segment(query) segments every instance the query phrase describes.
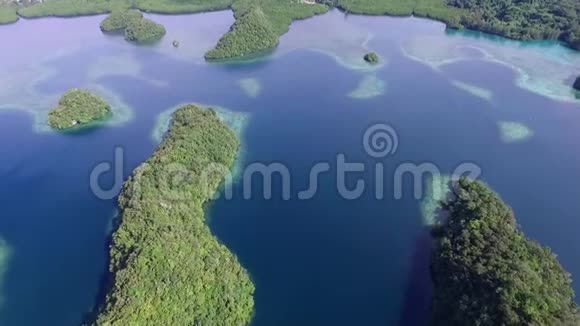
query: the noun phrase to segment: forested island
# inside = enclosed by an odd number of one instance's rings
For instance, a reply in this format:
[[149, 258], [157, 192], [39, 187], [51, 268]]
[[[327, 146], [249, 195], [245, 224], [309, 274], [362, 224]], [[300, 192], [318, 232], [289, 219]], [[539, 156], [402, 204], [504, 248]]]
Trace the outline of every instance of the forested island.
[[512, 210], [491, 190], [481, 182], [461, 179], [456, 186], [456, 196], [451, 198], [443, 207], [448, 216], [442, 225], [436, 227], [433, 232], [436, 242], [431, 261], [431, 273], [434, 286], [431, 325], [580, 325], [580, 321], [569, 274], [564, 270], [550, 250], [527, 238], [518, 228]]
[[147, 43], [154, 42], [163, 37], [166, 33], [164, 26], [144, 17], [140, 11], [131, 9], [113, 10], [110, 15], [101, 22], [100, 27], [103, 32], [115, 33], [116, 32], [124, 32], [125, 38], [128, 42], [143, 43]]
[[364, 57], [364, 60], [369, 63], [374, 64], [380, 63], [379, 62], [380, 60], [378, 54], [374, 52], [369, 52], [371, 53], [367, 53]]
[[[113, 234], [110, 252], [111, 285], [104, 305], [96, 321], [95, 325], [248, 325], [253, 312], [253, 298], [254, 286], [246, 272], [232, 253], [213, 236], [206, 222], [203, 206], [218, 189], [227, 171], [213, 170], [211, 166], [232, 167], [240, 145], [234, 133], [217, 116], [213, 110], [200, 108], [193, 105], [186, 105], [174, 112], [172, 124], [165, 139], [154, 154], [136, 170], [126, 183], [119, 199], [121, 218], [119, 226]], [[174, 182], [177, 172], [185, 178], [183, 182]]]
[[[538, 0], [530, 2], [506, 2], [502, 0], [424, 0], [412, 1], [390, 0], [321, 0], [315, 1], [277, 0], [99, 0], [47, 0], [16, 9], [13, 5], [0, 7], [0, 22], [13, 22], [17, 20], [16, 10], [21, 17], [72, 16], [108, 13], [114, 10], [131, 8], [151, 12], [171, 14], [180, 13], [195, 13], [205, 11], [233, 9], [236, 21], [230, 30], [206, 56], [207, 60], [218, 60], [242, 57], [264, 53], [276, 47], [280, 36], [286, 33], [292, 21], [324, 13], [334, 6], [348, 13], [378, 15], [417, 16], [435, 19], [446, 23], [449, 27], [473, 29], [519, 40], [534, 40], [547, 39], [560, 40], [572, 48], [580, 49], [580, 2], [575, 0]], [[154, 26], [147, 23], [142, 26]]]
[[53, 129], [64, 130], [74, 129], [93, 124], [103, 120], [110, 116], [112, 111], [109, 104], [99, 97], [86, 90], [78, 89], [72, 89], [65, 93], [61, 98], [57, 107], [50, 111], [48, 115], [48, 123]]

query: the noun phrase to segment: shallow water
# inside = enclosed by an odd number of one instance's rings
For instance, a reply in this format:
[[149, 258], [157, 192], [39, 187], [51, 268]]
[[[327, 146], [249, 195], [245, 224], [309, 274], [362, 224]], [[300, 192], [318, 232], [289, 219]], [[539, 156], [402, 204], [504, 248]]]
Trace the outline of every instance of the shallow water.
[[[483, 169], [483, 177], [513, 208], [526, 234], [553, 248], [566, 268], [580, 279], [580, 244], [575, 233], [580, 227], [577, 179], [580, 175], [579, 129], [580, 107], [565, 84], [579, 67], [580, 55], [555, 44], [514, 42], [468, 33], [447, 33], [439, 23], [419, 19], [349, 16], [336, 12], [295, 23], [271, 57], [249, 63], [217, 65], [203, 63], [202, 56], [234, 21], [230, 11], [189, 16], [152, 16], [167, 26], [168, 34], [158, 46], [136, 47], [115, 36], [103, 36], [97, 27], [102, 17], [31, 20], [0, 28], [0, 38], [14, 45], [0, 52], [0, 60], [12, 64], [0, 66], [0, 196], [3, 206], [0, 222], [0, 325], [74, 325], [94, 305], [106, 267], [106, 241], [115, 209], [115, 200], [100, 200], [90, 191], [89, 174], [101, 162], [113, 162], [116, 147], [124, 148], [123, 177], [127, 177], [135, 167], [152, 153], [167, 122], [168, 110], [181, 103], [192, 102], [220, 106], [223, 119], [234, 126], [244, 143], [232, 199], [221, 198], [209, 206], [211, 230], [238, 256], [256, 284], [256, 312], [253, 325], [363, 325], [422, 324], [428, 310], [428, 239], [425, 201], [413, 199], [412, 179], [405, 179], [403, 200], [393, 200], [393, 174], [399, 163], [433, 162], [445, 176], [462, 162], [473, 162]], [[45, 124], [46, 114], [61, 93], [71, 87], [88, 87], [109, 97], [117, 118], [105, 127], [67, 136], [48, 131]], [[249, 200], [243, 199], [243, 166], [254, 163], [282, 162], [291, 172], [290, 200], [283, 200], [280, 180], [275, 178], [271, 200], [261, 198], [260, 178], [251, 179], [255, 196]], [[395, 154], [379, 160], [367, 155], [362, 143], [365, 130], [376, 123], [388, 123], [397, 133], [399, 145]], [[346, 178], [351, 189], [359, 176], [368, 183], [364, 193], [358, 200], [342, 199], [337, 190], [336, 166], [339, 153], [349, 161], [365, 163], [366, 172]], [[328, 162], [332, 171], [320, 176], [314, 198], [302, 201], [296, 196], [308, 186], [310, 168], [317, 162]], [[384, 200], [375, 199], [375, 163], [384, 163]], [[378, 51], [384, 62], [369, 68], [360, 58], [368, 50]], [[110, 172], [101, 178], [104, 189], [112, 185], [115, 176]], [[172, 48], [172, 39], [180, 40], [180, 48]]]

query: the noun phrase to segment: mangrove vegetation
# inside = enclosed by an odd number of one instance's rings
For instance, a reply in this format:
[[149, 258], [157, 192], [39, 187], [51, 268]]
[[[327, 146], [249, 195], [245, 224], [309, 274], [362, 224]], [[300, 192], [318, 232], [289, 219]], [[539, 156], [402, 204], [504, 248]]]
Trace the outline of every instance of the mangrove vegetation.
[[580, 1], [574, 0], [545, 0], [523, 1], [488, 0], [449, 0], [449, 4], [456, 7], [465, 9], [469, 12], [462, 16], [460, 24], [464, 27], [485, 32], [520, 40], [557, 39], [564, 42], [571, 47], [580, 50]]
[[147, 43], [154, 42], [162, 38], [166, 33], [165, 27], [164, 26], [146, 18], [142, 18], [140, 19], [134, 19], [128, 22], [127, 26], [125, 30], [125, 39], [130, 42], [141, 43]]
[[0, 25], [4, 24], [8, 24], [16, 22], [19, 18], [17, 14], [17, 7], [13, 5], [7, 6], [9, 5], [4, 5], [4, 6], [0, 4]]
[[249, 56], [270, 51], [278, 45], [279, 37], [288, 31], [290, 25], [294, 20], [307, 18], [327, 11], [329, 7], [319, 4], [307, 4], [300, 1], [286, 0], [235, 0], [232, 7], [235, 13], [236, 21], [228, 33], [221, 38], [215, 48], [209, 51], [205, 57], [209, 60], [221, 60]]
[[[326, 12], [331, 7], [336, 7], [349, 13], [375, 15], [419, 16], [439, 20], [454, 28], [468, 28], [520, 40], [530, 40], [549, 39], [559, 40], [576, 49], [580, 49], [580, 2], [573, 0], [540, 0], [524, 2], [518, 2], [498, 0], [419, 0], [415, 1], [397, 0], [321, 0], [312, 2], [289, 0], [97, 0], [49, 0], [18, 8], [18, 14], [25, 17], [61, 16], [65, 17], [83, 15], [108, 13], [115, 10], [131, 8], [151, 12], [172, 14], [179, 13], [191, 13], [232, 8], [236, 21], [230, 30], [205, 57], [211, 60], [226, 59], [258, 54], [272, 50], [278, 43], [279, 37], [286, 33], [292, 21], [309, 17]], [[3, 6], [0, 9], [0, 23], [14, 22], [18, 19], [15, 7]], [[135, 25], [153, 25], [141, 22]]]
[[82, 127], [103, 120], [111, 115], [111, 106], [99, 97], [86, 90], [78, 89], [72, 89], [65, 93], [61, 98], [57, 107], [50, 111], [48, 117], [48, 123], [52, 128], [60, 130], [65, 130]]
[[176, 111], [166, 137], [157, 150], [146, 162], [136, 169], [125, 185], [119, 199], [121, 218], [119, 226], [113, 234], [110, 250], [110, 271], [112, 276], [109, 292], [95, 324], [100, 325], [247, 325], [252, 315], [254, 287], [247, 273], [232, 253], [212, 235], [205, 218], [204, 206], [213, 196], [235, 159], [240, 145], [236, 136], [217, 116], [214, 110], [202, 109], [193, 105], [185, 105]]
[[142, 13], [138, 10], [113, 10], [110, 15], [101, 22], [100, 27], [103, 32], [124, 32], [131, 21], [143, 19]]
[[120, 10], [129, 8], [142, 10], [148, 12], [169, 14], [188, 13], [196, 13], [205, 11], [220, 10], [226, 10], [231, 4], [233, 0], [189, 0], [185, 1], [179, 0], [47, 0], [49, 1], [38, 2], [30, 6], [23, 6], [17, 11], [22, 17], [31, 18], [52, 16], [63, 17], [67, 17], [109, 13], [115, 10]]
[[434, 286], [431, 325], [579, 325], [580, 321], [569, 274], [563, 268], [550, 250], [529, 239], [519, 230], [512, 211], [498, 196], [483, 183], [462, 178], [455, 186], [456, 195], [445, 203], [444, 210], [448, 217], [441, 225], [435, 227], [433, 232], [436, 242], [433, 252], [431, 266], [431, 273]]
[[166, 33], [164, 26], [144, 17], [140, 11], [134, 10], [121, 9], [112, 11], [110, 15], [101, 22], [100, 27], [103, 32], [124, 32], [125, 39], [130, 42], [141, 43], [147, 43], [154, 42], [162, 38]]
[[462, 15], [467, 13], [467, 11], [447, 4], [446, 0], [419, 0], [415, 1], [397, 0], [335, 0], [327, 2], [349, 13], [371, 15], [414, 16], [430, 18], [444, 22], [453, 27], [459, 27], [459, 23]]

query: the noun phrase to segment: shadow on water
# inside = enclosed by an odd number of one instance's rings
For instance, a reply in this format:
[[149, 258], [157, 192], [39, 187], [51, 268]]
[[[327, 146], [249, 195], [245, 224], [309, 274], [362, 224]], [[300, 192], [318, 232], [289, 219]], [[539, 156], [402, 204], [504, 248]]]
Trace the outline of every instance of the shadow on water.
[[426, 325], [429, 319], [430, 306], [432, 291], [432, 287], [429, 269], [433, 244], [430, 227], [425, 227], [419, 231], [416, 238], [412, 260], [412, 265], [410, 273], [409, 282], [404, 297], [404, 301], [399, 324], [403, 326], [419, 326]]

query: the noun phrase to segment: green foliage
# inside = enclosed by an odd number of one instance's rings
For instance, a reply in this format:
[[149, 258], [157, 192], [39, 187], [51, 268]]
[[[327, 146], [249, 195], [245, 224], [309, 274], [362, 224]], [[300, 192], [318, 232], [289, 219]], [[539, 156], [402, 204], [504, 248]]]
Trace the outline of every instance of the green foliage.
[[446, 5], [446, 0], [418, 0], [414, 1], [400, 0], [336, 0], [335, 5], [348, 12], [357, 14], [378, 15], [411, 16], [412, 15], [426, 17], [442, 21], [453, 27], [457, 27], [463, 10]]
[[141, 12], [137, 10], [113, 10], [110, 15], [101, 22], [100, 27], [102, 31], [107, 32], [115, 32], [124, 31], [130, 21], [137, 20], [144, 18]]
[[186, 13], [193, 13], [209, 11], [224, 10], [231, 6], [233, 0], [135, 0], [135, 6], [140, 9], [149, 12], [169, 14]]
[[415, 5], [415, 1], [399, 0], [367, 0], [363, 1], [357, 0], [338, 0], [336, 5], [348, 12], [356, 14], [379, 15], [386, 15], [384, 14], [405, 16], [412, 15]]
[[37, 3], [33, 5], [20, 8], [18, 12], [22, 17], [34, 17], [57, 16], [64, 17], [108, 13], [117, 10], [132, 8], [150, 12], [173, 14], [180, 13], [195, 13], [204, 11], [219, 10], [227, 9], [232, 4], [232, 0], [49, 0], [41, 3]]
[[252, 315], [254, 287], [249, 277], [234, 255], [212, 235], [204, 217], [203, 206], [208, 202], [223, 180], [224, 175], [233, 164], [239, 148], [239, 142], [233, 132], [220, 121], [213, 110], [204, 110], [192, 105], [187, 105], [175, 111], [171, 127], [164, 141], [153, 155], [143, 165], [136, 169], [125, 185], [118, 202], [122, 212], [120, 225], [114, 234], [110, 252], [110, 271], [115, 276], [104, 307], [96, 322], [97, 325], [247, 325]]
[[566, 43], [573, 48], [580, 49], [580, 0], [536, 0], [532, 1], [512, 0], [508, 1], [502, 0], [449, 0], [449, 4], [461, 8], [465, 8], [470, 12], [463, 17], [461, 23], [469, 28], [521, 40], [546, 39], [558, 39]]
[[271, 50], [277, 46], [279, 37], [288, 31], [290, 25], [294, 20], [303, 19], [326, 12], [329, 8], [319, 4], [311, 5], [292, 0], [235, 0], [233, 6], [236, 18], [236, 22], [228, 33], [222, 37], [215, 48], [206, 54], [206, 59], [213, 60], [227, 59], [258, 54]]
[[456, 197], [449, 200], [444, 206], [449, 215], [447, 221], [433, 231], [436, 241], [432, 259], [431, 272], [434, 285], [434, 293], [431, 325], [579, 325], [578, 313], [571, 284], [570, 275], [564, 270], [550, 250], [526, 238], [518, 228], [511, 209], [503, 203], [499, 197], [485, 185], [479, 182], [463, 179], [456, 184]]
[[50, 0], [48, 1], [40, 2], [33, 5], [19, 8], [18, 14], [26, 18], [44, 17], [48, 16], [67, 17], [107, 13], [115, 9], [124, 8], [129, 8], [131, 1], [129, 0], [116, 0], [112, 1], [106, 0]]
[[17, 9], [15, 6], [3, 5], [0, 4], [0, 25], [5, 24], [13, 23], [17, 21], [18, 21], [19, 17], [16, 13]]
[[146, 18], [139, 19], [134, 19], [129, 21], [125, 30], [125, 38], [127, 41], [139, 43], [147, 43], [156, 41], [162, 38], [166, 33], [165, 27], [164, 26]]
[[164, 26], [156, 23], [149, 19], [143, 17], [142, 13], [137, 10], [132, 10], [123, 9], [119, 10], [113, 10], [110, 15], [101, 22], [100, 27], [103, 32], [124, 32], [126, 41], [141, 43], [147, 43], [156, 41], [163, 37], [166, 33]]
[[[359, 14], [380, 15], [386, 14], [407, 16], [412, 15], [430, 18], [442, 21], [451, 27], [465, 27], [516, 39], [524, 40], [541, 39], [559, 39], [573, 48], [580, 50], [580, 0], [536, 0], [532, 1], [514, 0], [373, 0], [320, 0], [321, 4], [310, 5], [298, 0], [51, 0], [18, 9], [18, 13], [24, 17], [59, 16], [72, 16], [107, 13], [120, 8], [134, 8], [150, 12], [167, 13], [190, 13], [225, 9], [231, 6], [238, 20], [229, 33], [222, 38], [214, 50], [209, 51], [206, 56], [209, 59], [225, 59], [254, 54], [270, 50], [277, 45], [279, 37], [285, 33], [293, 20], [302, 19], [325, 12], [329, 6], [336, 6], [348, 12]], [[17, 19], [13, 8], [3, 7], [0, 11], [0, 23], [13, 22]]]
[[380, 60], [378, 54], [374, 52], [372, 52], [365, 54], [364, 59], [367, 62], [372, 64], [376, 64], [379, 63]]
[[216, 47], [206, 54], [206, 59], [222, 59], [247, 56], [265, 50], [274, 48], [278, 43], [278, 38], [268, 20], [260, 7], [255, 7], [248, 11], [238, 17], [230, 32], [229, 32], [220, 39]]
[[48, 118], [48, 122], [51, 127], [55, 129], [64, 130], [82, 127], [102, 120], [111, 115], [111, 108], [104, 100], [88, 91], [80, 89], [72, 89], [65, 93], [61, 98], [58, 106], [49, 113]]

